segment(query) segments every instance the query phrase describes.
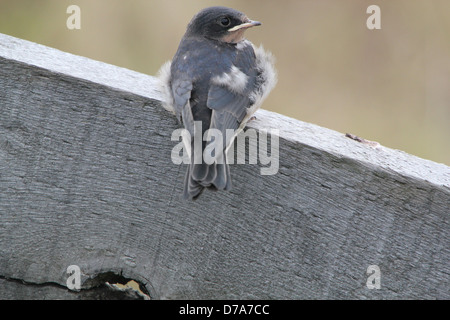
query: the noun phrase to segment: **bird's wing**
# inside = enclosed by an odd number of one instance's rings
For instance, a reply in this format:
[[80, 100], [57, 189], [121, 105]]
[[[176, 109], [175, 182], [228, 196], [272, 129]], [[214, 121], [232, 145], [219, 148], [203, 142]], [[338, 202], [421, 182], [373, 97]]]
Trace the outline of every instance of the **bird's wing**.
[[226, 134], [226, 129], [231, 129], [235, 131], [236, 134], [240, 126], [247, 113], [247, 109], [251, 104], [249, 95], [246, 91], [238, 93], [232, 91], [227, 86], [217, 85], [211, 85], [208, 95], [207, 106], [213, 110], [211, 119], [210, 128], [218, 129], [223, 135], [223, 147], [225, 150], [233, 140], [235, 135]]
[[186, 129], [190, 132], [192, 137], [194, 133], [194, 121], [192, 113], [190, 106], [189, 101], [191, 97], [191, 92], [193, 88], [192, 80], [182, 79], [178, 79], [173, 81], [172, 86], [172, 92], [175, 112], [178, 119], [182, 118]]
[[[211, 135], [207, 141], [204, 149], [211, 148], [214, 152], [216, 163], [211, 165], [199, 164], [195, 164], [190, 167], [190, 176], [193, 178], [186, 182], [186, 186], [185, 190], [192, 190], [192, 194], [199, 194], [196, 188], [199, 184], [204, 187], [213, 185], [220, 190], [226, 189], [227, 190], [231, 188], [231, 180], [229, 167], [226, 163], [226, 149], [233, 140], [238, 129], [247, 112], [250, 101], [247, 95], [238, 94], [231, 91], [225, 86], [212, 84], [209, 88], [207, 102], [207, 107], [212, 109], [210, 124], [208, 129], [216, 129], [220, 131], [222, 139], [219, 144], [215, 139], [221, 137], [215, 136], [209, 131]], [[232, 129], [235, 134], [227, 134], [227, 129]]]
[[[255, 54], [252, 46], [247, 45], [237, 51], [237, 55], [227, 71], [212, 78], [208, 95], [207, 105], [212, 111], [211, 128], [219, 129], [224, 134], [228, 128], [235, 130], [237, 134], [247, 115], [248, 109], [254, 102], [252, 100], [252, 93], [255, 89], [256, 83], [256, 69], [254, 63]], [[224, 144], [224, 148], [228, 147], [236, 135], [232, 135]]]

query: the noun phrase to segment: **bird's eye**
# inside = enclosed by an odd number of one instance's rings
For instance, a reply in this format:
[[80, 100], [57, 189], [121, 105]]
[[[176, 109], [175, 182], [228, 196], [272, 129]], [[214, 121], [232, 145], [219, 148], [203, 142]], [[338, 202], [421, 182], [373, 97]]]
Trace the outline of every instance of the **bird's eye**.
[[220, 24], [225, 27], [226, 27], [230, 25], [230, 19], [227, 17], [225, 17], [220, 20]]

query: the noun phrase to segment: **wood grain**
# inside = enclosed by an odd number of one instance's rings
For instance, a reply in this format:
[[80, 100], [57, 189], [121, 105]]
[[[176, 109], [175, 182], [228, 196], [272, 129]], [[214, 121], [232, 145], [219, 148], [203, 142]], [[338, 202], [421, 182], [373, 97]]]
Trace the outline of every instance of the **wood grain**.
[[[161, 95], [156, 78], [0, 34], [0, 284], [0, 298], [54, 298], [63, 289], [65, 299], [77, 298], [77, 293], [65, 292], [68, 265], [78, 265], [82, 272], [82, 288], [88, 290], [98, 285], [99, 276], [111, 272], [141, 283], [154, 299], [449, 299], [449, 247], [450, 168], [400, 151], [368, 145], [348, 138], [344, 134], [263, 110], [258, 111], [249, 127], [261, 131], [280, 129], [279, 174], [268, 176], [260, 175], [260, 165], [232, 165], [233, 189], [229, 192], [204, 192], [196, 202], [181, 200], [185, 166], [171, 163], [170, 156], [175, 143], [170, 138], [173, 131], [180, 127], [175, 118], [160, 106]], [[381, 272], [381, 290], [369, 290], [366, 285], [368, 265], [379, 265]]]

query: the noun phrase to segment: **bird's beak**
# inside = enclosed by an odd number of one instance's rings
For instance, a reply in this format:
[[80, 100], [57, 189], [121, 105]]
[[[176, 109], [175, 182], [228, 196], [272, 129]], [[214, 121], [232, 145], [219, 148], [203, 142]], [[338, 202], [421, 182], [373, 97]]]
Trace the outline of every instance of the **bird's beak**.
[[228, 30], [228, 32], [233, 32], [242, 29], [250, 28], [251, 27], [258, 26], [262, 25], [262, 23], [258, 21], [254, 21], [250, 20], [246, 22], [236, 26]]

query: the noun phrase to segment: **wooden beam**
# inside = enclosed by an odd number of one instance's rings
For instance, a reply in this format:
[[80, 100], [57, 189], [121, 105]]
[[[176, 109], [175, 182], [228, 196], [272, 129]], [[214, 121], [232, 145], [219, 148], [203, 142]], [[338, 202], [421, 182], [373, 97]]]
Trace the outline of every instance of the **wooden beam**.
[[[0, 298], [50, 298], [67, 287], [67, 267], [74, 264], [81, 269], [81, 289], [92, 290], [112, 274], [139, 282], [152, 299], [449, 299], [449, 247], [450, 168], [403, 152], [354, 140], [340, 133], [263, 110], [258, 111], [249, 127], [261, 131], [279, 130], [279, 169], [276, 175], [260, 175], [260, 165], [232, 165], [233, 189], [229, 192], [204, 192], [196, 202], [181, 200], [185, 166], [172, 164], [171, 151], [177, 142], [170, 141], [172, 132], [179, 127], [175, 117], [161, 107], [161, 92], [156, 78], [0, 34], [0, 284]], [[380, 272], [380, 289], [369, 289], [371, 272], [366, 273], [370, 265], [378, 265]], [[77, 292], [63, 296], [77, 297]]]

